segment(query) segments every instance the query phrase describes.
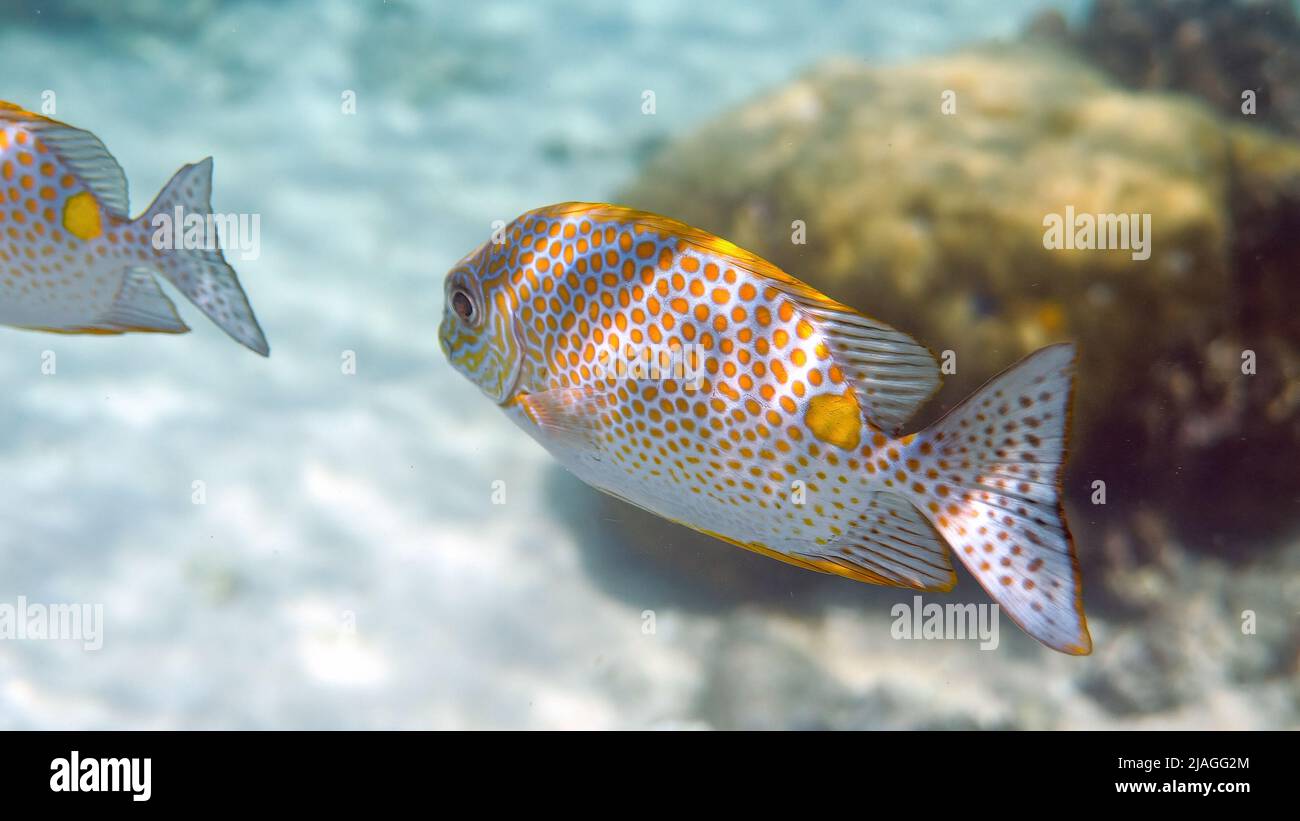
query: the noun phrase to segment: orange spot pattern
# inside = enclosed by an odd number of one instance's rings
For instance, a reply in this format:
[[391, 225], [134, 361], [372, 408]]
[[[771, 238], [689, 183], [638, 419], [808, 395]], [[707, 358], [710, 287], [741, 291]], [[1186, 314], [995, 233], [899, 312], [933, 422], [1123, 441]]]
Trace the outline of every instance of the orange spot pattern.
[[[544, 208], [524, 215], [507, 226], [505, 243], [484, 245], [466, 264], [480, 275], [485, 293], [501, 293], [514, 311], [524, 354], [518, 390], [530, 394], [577, 388], [592, 389], [592, 424], [599, 449], [583, 479], [626, 496], [649, 501], [652, 510], [677, 521], [783, 550], [796, 542], [825, 545], [844, 532], [874, 482], [854, 448], [859, 437], [822, 422], [810, 429], [806, 412], [814, 397], [835, 397], [841, 404], [848, 386], [816, 328], [774, 283], [748, 270], [730, 252], [730, 243], [687, 240], [664, 227], [570, 207], [560, 214]], [[644, 363], [678, 349], [701, 378], [697, 387], [678, 378], [620, 378], [612, 369], [640, 357]], [[819, 505], [798, 505], [790, 501], [793, 481], [800, 479]], [[863, 442], [876, 432], [863, 422]]]

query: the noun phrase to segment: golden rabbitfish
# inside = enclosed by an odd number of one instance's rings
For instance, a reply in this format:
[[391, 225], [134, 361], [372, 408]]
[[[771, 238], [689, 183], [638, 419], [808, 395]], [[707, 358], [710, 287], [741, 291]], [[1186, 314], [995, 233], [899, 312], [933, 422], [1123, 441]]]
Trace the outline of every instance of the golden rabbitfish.
[[190, 331], [154, 277], [161, 274], [236, 341], [265, 356], [269, 348], [236, 275], [218, 248], [178, 248], [154, 241], [158, 215], [210, 215], [211, 159], [182, 167], [141, 217], [129, 218], [126, 178], [114, 158], [94, 135], [0, 100], [0, 325], [60, 333], [120, 334], [130, 332], [184, 333]]
[[[928, 429], [900, 437], [900, 428], [938, 388], [941, 373], [931, 353], [905, 334], [853, 310], [723, 239], [667, 218], [606, 204], [565, 203], [528, 212], [453, 267], [447, 276], [440, 344], [451, 363], [569, 469], [587, 483], [656, 514], [745, 548], [806, 568], [867, 582], [924, 590], [949, 591], [957, 580], [949, 553], [954, 553], [1018, 625], [1052, 649], [1073, 654], [1090, 653], [1078, 564], [1059, 498], [1076, 353], [1067, 343], [1043, 348], [998, 376]], [[629, 367], [647, 361], [670, 368]]]

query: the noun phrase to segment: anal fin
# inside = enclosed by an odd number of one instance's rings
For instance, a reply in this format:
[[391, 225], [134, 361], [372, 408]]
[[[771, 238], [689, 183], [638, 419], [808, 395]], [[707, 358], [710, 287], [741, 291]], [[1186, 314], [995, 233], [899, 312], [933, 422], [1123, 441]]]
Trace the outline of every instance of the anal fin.
[[864, 509], [852, 520], [844, 533], [826, 544], [806, 547], [797, 552], [800, 556], [845, 566], [866, 576], [864, 580], [879, 584], [930, 591], [949, 591], [955, 585], [956, 577], [947, 545], [931, 523], [904, 496], [883, 491], [871, 494]]
[[191, 330], [180, 318], [174, 305], [162, 291], [152, 273], [146, 268], [133, 268], [126, 273], [121, 286], [109, 311], [96, 319], [90, 328], [110, 333], [119, 332], [187, 333]]

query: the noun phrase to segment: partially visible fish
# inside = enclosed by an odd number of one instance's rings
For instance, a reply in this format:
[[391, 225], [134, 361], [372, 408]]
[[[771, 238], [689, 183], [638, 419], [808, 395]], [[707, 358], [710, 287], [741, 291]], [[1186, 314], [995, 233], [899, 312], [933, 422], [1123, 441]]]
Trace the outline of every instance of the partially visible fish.
[[75, 334], [118, 334], [130, 332], [184, 333], [190, 331], [154, 277], [160, 273], [237, 342], [266, 357], [270, 350], [235, 273], [217, 248], [183, 249], [154, 247], [156, 215], [210, 215], [211, 158], [181, 168], [141, 217], [129, 218], [127, 184], [120, 165], [94, 135], [0, 100], [0, 324], [26, 329]]
[[[928, 429], [902, 436], [899, 429], [940, 385], [940, 371], [931, 353], [907, 335], [849, 308], [723, 239], [665, 217], [604, 204], [566, 203], [528, 212], [507, 226], [500, 242], [487, 242], [453, 267], [447, 276], [440, 345], [452, 364], [583, 481], [666, 518], [787, 563], [866, 582], [924, 590], [950, 591], [956, 580], [949, 547], [1016, 623], [1048, 647], [1073, 655], [1090, 653], [1078, 562], [1059, 498], [1073, 386], [1074, 346], [1045, 347], [998, 376]], [[665, 349], [679, 357], [676, 366], [655, 371], [626, 365], [661, 359]]]

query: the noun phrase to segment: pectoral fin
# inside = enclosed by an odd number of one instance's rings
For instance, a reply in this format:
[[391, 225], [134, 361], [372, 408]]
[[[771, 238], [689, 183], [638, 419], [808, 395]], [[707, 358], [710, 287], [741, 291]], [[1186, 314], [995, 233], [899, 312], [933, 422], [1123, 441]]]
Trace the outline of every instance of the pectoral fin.
[[603, 387], [584, 386], [552, 389], [544, 392], [521, 394], [516, 400], [518, 404], [549, 441], [583, 454], [594, 454], [599, 451], [605, 426], [617, 397]]

